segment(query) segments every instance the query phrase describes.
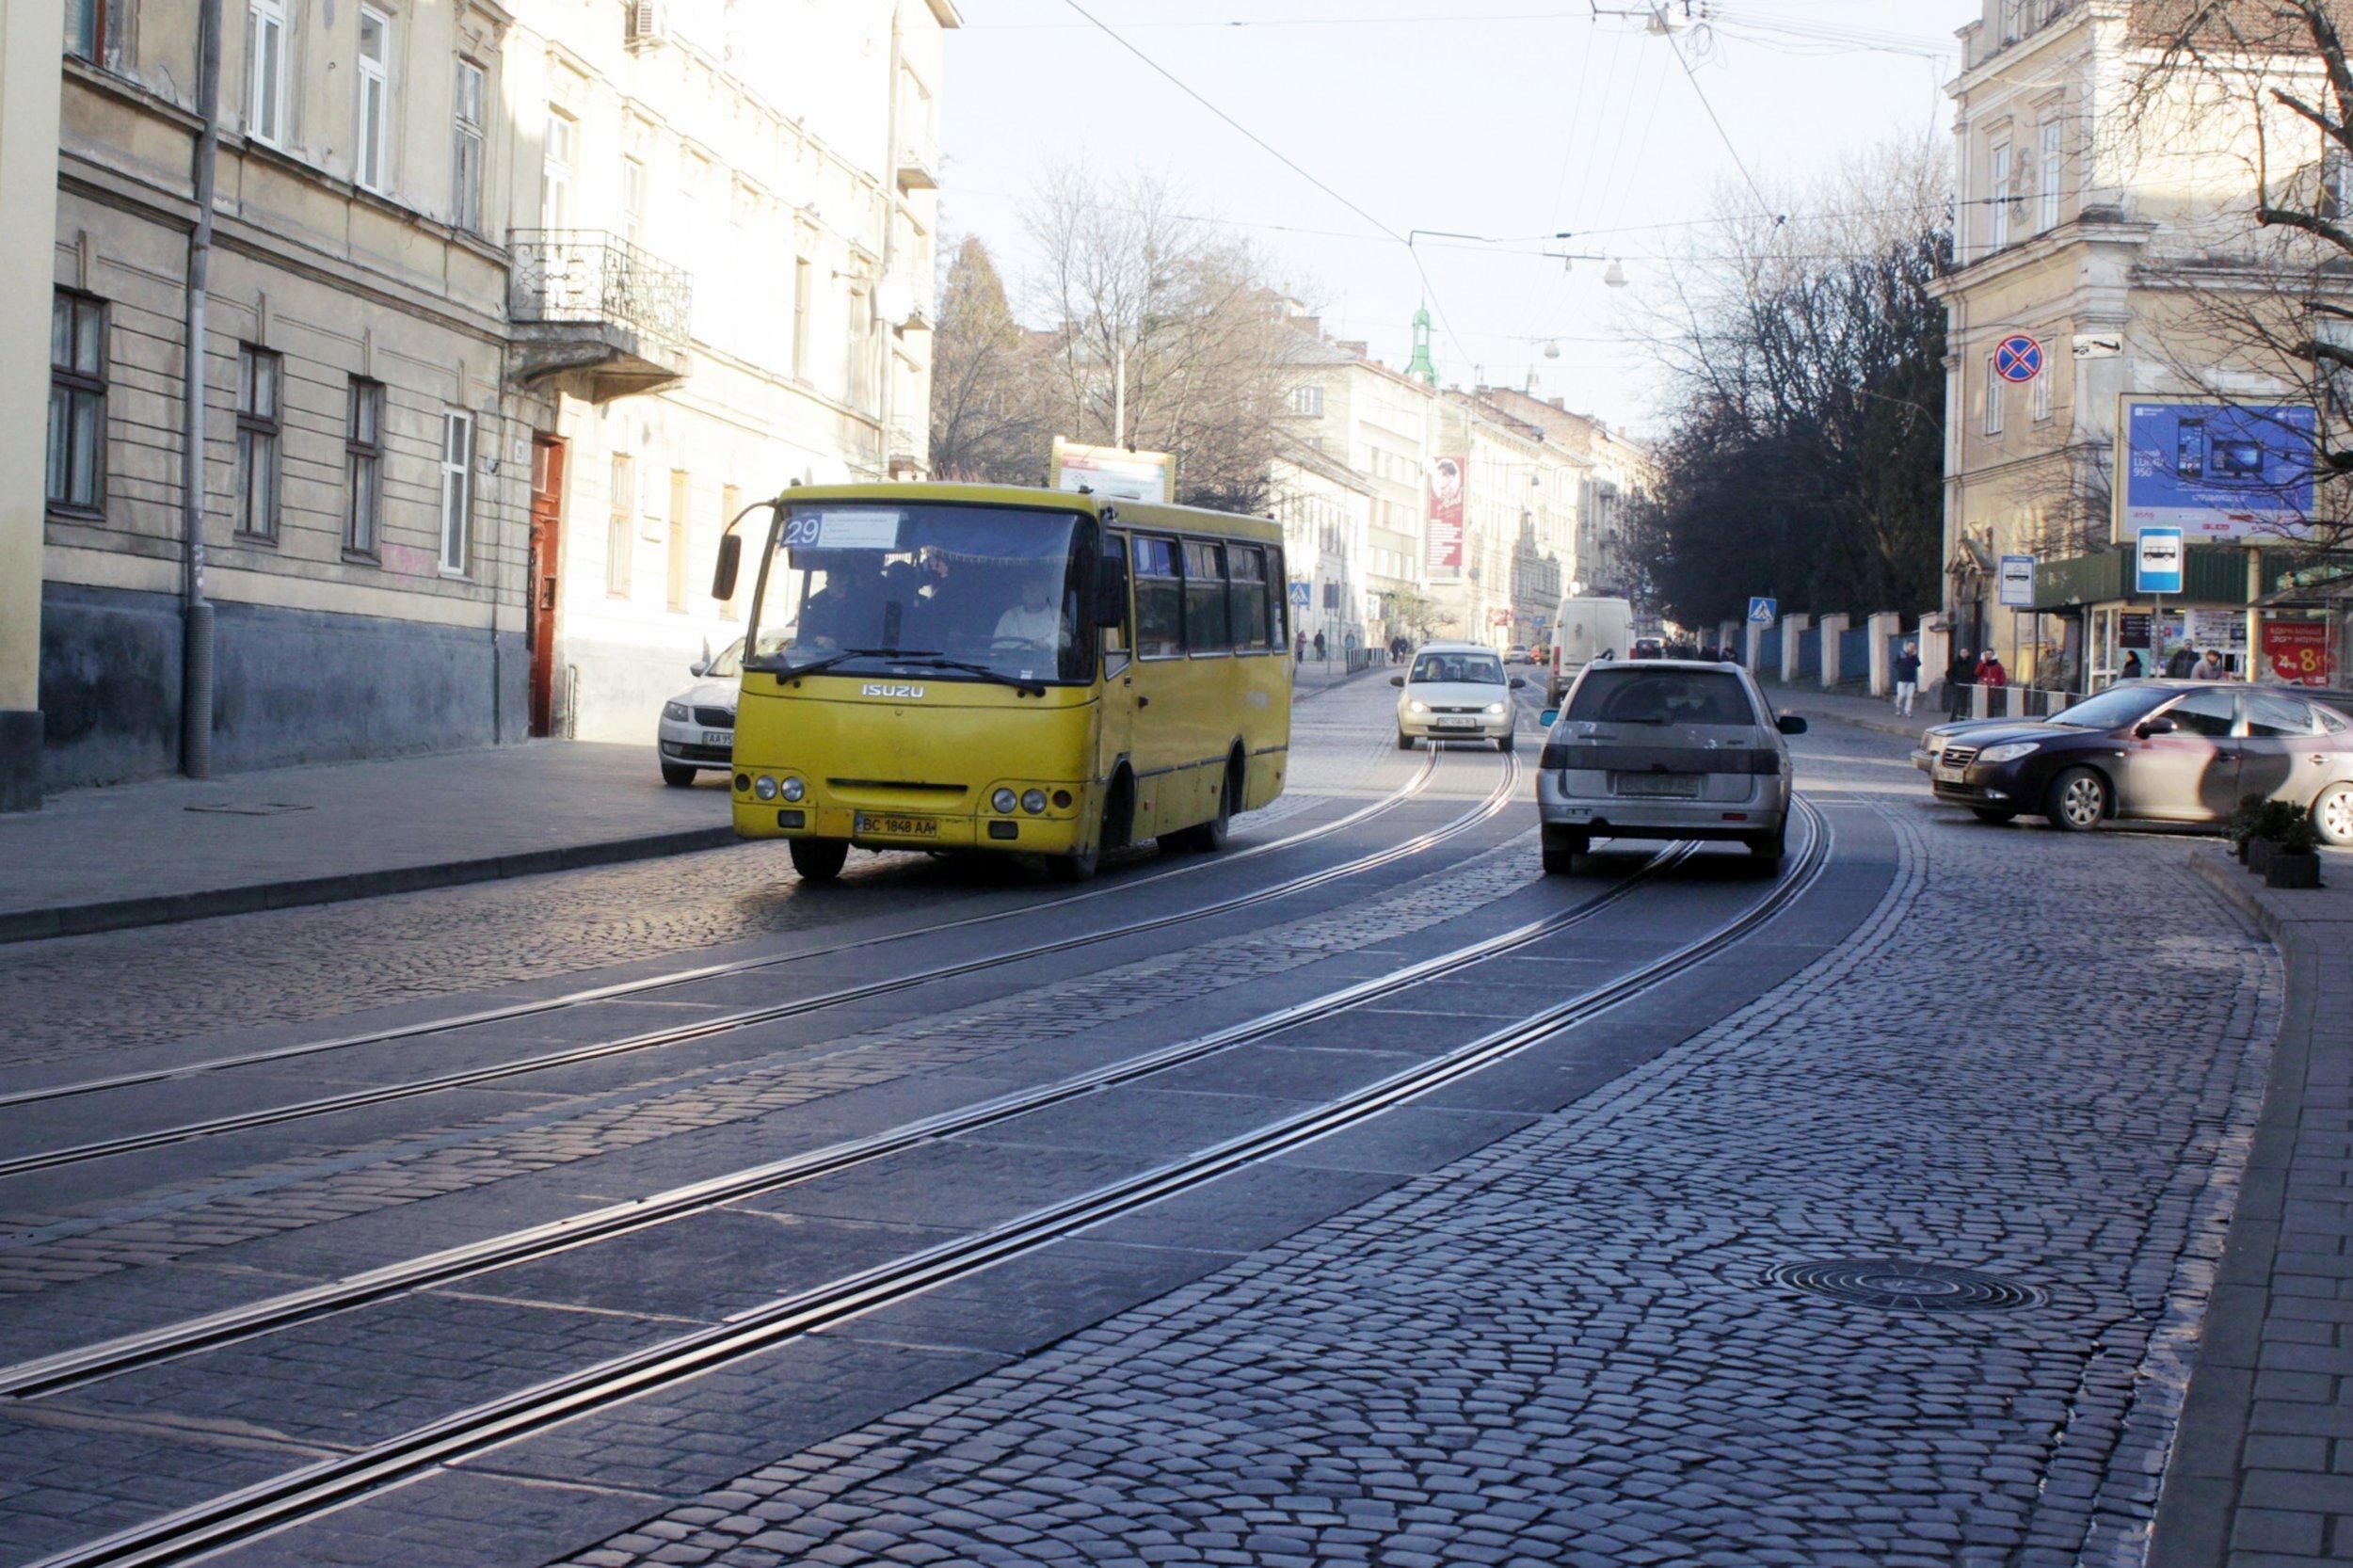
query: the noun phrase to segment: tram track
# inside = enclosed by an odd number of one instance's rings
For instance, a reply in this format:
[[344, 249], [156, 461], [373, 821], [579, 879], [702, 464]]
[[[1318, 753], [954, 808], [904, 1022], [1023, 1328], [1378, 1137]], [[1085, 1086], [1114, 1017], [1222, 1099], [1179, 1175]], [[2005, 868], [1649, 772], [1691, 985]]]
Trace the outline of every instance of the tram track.
[[[1822, 813], [1801, 799], [1807, 845], [1764, 897], [1697, 938], [1614, 978], [1346, 1094], [1177, 1159], [901, 1258], [779, 1298], [716, 1323], [472, 1406], [392, 1437], [231, 1492], [41, 1559], [32, 1568], [115, 1568], [181, 1562], [312, 1518], [440, 1465], [455, 1464], [579, 1416], [673, 1385], [792, 1338], [958, 1280], [1135, 1209], [1371, 1119], [1601, 1015], [1735, 947], [1783, 913], [1817, 881], [1828, 863], [1832, 836]], [[1692, 848], [1680, 844], [1661, 852], [1632, 876], [1590, 901], [1388, 975], [1235, 1027], [1259, 1037], [1513, 951], [1590, 915]], [[1105, 1069], [1133, 1078], [1208, 1052], [1207, 1036]], [[19, 1373], [42, 1363], [25, 1363], [0, 1384], [19, 1396], [113, 1374], [93, 1369], [31, 1385]], [[1072, 1080], [1032, 1093], [1064, 1097], [1106, 1085]], [[995, 1119], [1023, 1112], [1000, 1100], [963, 1114]], [[157, 1343], [146, 1360], [168, 1353]], [[212, 1319], [174, 1326], [184, 1332]], [[547, 1250], [582, 1244], [577, 1237]]]
[[[1485, 798], [1447, 824], [1369, 855], [1196, 907], [793, 1000], [536, 1055], [99, 1140], [0, 1159], [0, 1180], [184, 1143], [403, 1100], [699, 1040], [741, 1029], [825, 1011], [918, 987], [1196, 921], [1294, 895], [1424, 853], [1496, 816], [1513, 801], [1525, 772], [1516, 755], [1506, 755], [1503, 776]], [[292, 1047], [263, 1052], [157, 1075], [169, 1079], [285, 1057]], [[856, 942], [784, 959], [752, 961], [716, 970], [730, 975], [867, 945]], [[1435, 752], [1416, 780], [1417, 794], [1435, 771]], [[394, 1038], [424, 1032], [420, 1025], [373, 1038]], [[323, 1050], [360, 1042], [369, 1036], [348, 1036]]]
[[172, 1065], [1, 1093], [0, 1110], [299, 1058], [550, 1014], [586, 1004], [635, 997], [680, 985], [759, 971], [1046, 912], [1122, 894], [1319, 840], [1398, 808], [1425, 792], [1435, 775], [1439, 753], [1432, 750], [1407, 782], [1384, 796], [1333, 821], [1261, 843], [1107, 885], [1010, 907], [765, 957], [700, 966], [467, 1013]]

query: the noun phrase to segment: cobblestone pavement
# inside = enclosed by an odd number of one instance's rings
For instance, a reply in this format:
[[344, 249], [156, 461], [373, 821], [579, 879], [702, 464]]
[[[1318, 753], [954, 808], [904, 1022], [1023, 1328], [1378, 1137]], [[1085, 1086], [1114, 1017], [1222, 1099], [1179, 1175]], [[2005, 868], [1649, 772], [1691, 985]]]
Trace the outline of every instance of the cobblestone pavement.
[[[0, 947], [0, 1067], [27, 1066], [223, 1030], [323, 1017], [390, 1003], [470, 992], [761, 936], [824, 929], [851, 913], [872, 913], [913, 875], [927, 893], [984, 890], [1020, 883], [1008, 868], [942, 868], [919, 856], [861, 856], [821, 901], [802, 897], [783, 843], [748, 842], [725, 850], [352, 903], [215, 919], [195, 927], [161, 927]], [[1367, 744], [1345, 687], [1305, 717], [1292, 788], [1268, 809], [1236, 819], [1237, 837], [1264, 837], [1293, 817], [1365, 789], [1374, 768], [1394, 754]], [[92, 1008], [91, 976], [104, 974], [107, 1007]]]
[[[1444, 1564], [1506, 1562], [1884, 1565], [2134, 1563], [2139, 1558], [2194, 1334], [2262, 1082], [2281, 988], [2278, 962], [2159, 840], [1977, 828], [1889, 788], [1879, 805], [1905, 847], [1905, 869], [1872, 920], [1835, 955], [1591, 1097], [1478, 1153], [1002, 1369], [760, 1469], [567, 1560], [575, 1568], [664, 1564], [1169, 1562]], [[1929, 1312], [1841, 1304], [1773, 1281], [1775, 1265], [1860, 1259], [1957, 1265], [2015, 1282], [2035, 1296], [2015, 1311]], [[1861, 780], [1848, 812], [1881, 792]]]
[[522, 1176], [687, 1133], [745, 1122], [862, 1087], [968, 1066], [1000, 1053], [1079, 1033], [1397, 939], [1507, 896], [1539, 876], [1532, 830], [1472, 858], [1417, 877], [1370, 902], [1284, 923], [1278, 944], [1258, 932], [1227, 936], [890, 1027], [852, 1032], [820, 1044], [768, 1051], [684, 1074], [648, 1067], [647, 1080], [624, 1088], [213, 1176], [200, 1185], [119, 1204], [95, 1216], [9, 1215], [0, 1243], [0, 1296], [24, 1294]]

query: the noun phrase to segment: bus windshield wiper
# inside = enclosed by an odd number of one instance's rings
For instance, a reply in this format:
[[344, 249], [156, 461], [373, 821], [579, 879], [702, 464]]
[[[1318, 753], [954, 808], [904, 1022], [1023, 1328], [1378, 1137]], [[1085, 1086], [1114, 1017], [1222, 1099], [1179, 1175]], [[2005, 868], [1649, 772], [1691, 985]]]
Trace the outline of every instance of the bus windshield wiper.
[[947, 658], [933, 654], [914, 656], [910, 661], [930, 667], [957, 670], [970, 673], [989, 680], [1013, 687], [1019, 695], [1043, 696], [1048, 689], [1040, 682], [1010, 676], [982, 664]]
[[801, 678], [824, 672], [853, 659], [871, 658], [891, 661], [936, 658], [936, 650], [903, 650], [892, 648], [856, 648], [841, 649], [806, 664], [792, 664], [764, 661], [757, 667], [773, 672], [780, 678]]

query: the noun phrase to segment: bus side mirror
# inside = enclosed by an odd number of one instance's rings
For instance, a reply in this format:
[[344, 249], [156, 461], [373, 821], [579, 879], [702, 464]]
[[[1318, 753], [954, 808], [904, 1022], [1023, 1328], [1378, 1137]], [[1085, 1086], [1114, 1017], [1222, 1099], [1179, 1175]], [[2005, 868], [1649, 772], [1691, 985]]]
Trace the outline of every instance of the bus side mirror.
[[721, 536], [713, 577], [712, 595], [714, 600], [725, 601], [734, 599], [741, 560], [742, 541], [740, 536], [730, 533]]
[[1546, 728], [1551, 728], [1558, 720], [1560, 712], [1559, 708], [1546, 708], [1540, 712], [1539, 719], [1540, 726]]
[[1095, 625], [1101, 630], [1117, 630], [1126, 623], [1128, 588], [1126, 562], [1116, 558], [1103, 558], [1098, 563], [1096, 590]]

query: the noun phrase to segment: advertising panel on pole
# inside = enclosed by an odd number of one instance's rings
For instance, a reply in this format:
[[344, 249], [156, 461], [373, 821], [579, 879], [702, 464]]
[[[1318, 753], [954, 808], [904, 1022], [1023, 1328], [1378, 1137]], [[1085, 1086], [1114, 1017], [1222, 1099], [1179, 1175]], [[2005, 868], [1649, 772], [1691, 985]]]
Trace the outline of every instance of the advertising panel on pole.
[[2025, 554], [2006, 554], [2000, 557], [1998, 576], [1998, 602], [2000, 606], [2017, 609], [2030, 609], [2034, 606], [2036, 590], [2036, 564], [2033, 556]]
[[2266, 620], [2262, 629], [2262, 649], [2265, 666], [2273, 680], [2286, 683], [2326, 687], [2331, 680], [2329, 628], [2325, 622], [2301, 620]]
[[2176, 595], [2183, 593], [2185, 563], [2183, 530], [2173, 527], [2143, 527], [2136, 535], [2136, 593], [2147, 595], [2158, 594]]
[[1426, 568], [1433, 573], [1460, 574], [1465, 560], [1465, 461], [1459, 456], [1439, 456], [1433, 462], [1426, 542]]
[[1096, 495], [1120, 500], [1164, 504], [1173, 498], [1175, 461], [1170, 454], [1085, 444], [1054, 438], [1050, 456], [1050, 488], [1068, 493], [1083, 489]]
[[2212, 541], [2305, 537], [2311, 533], [2314, 497], [2316, 417], [2310, 404], [2247, 405], [2210, 400], [2126, 396], [2122, 401], [2116, 474], [2116, 530], [2120, 541], [2153, 525], [2178, 528], [2190, 538]]

